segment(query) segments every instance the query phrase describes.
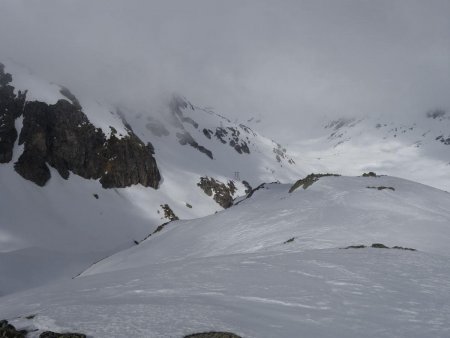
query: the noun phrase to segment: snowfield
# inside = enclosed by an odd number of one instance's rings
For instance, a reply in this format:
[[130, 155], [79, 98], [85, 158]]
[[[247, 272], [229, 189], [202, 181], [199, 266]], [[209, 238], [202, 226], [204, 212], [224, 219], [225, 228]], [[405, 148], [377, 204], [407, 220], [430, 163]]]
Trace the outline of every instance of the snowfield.
[[[289, 194], [290, 185], [269, 184], [231, 208], [210, 216], [192, 220], [170, 222], [160, 231], [138, 245], [113, 255], [94, 265], [77, 278], [6, 296], [0, 299], [0, 317], [7, 319], [18, 328], [39, 329], [29, 337], [37, 336], [43, 330], [83, 332], [92, 337], [182, 337], [187, 334], [205, 331], [230, 331], [245, 337], [446, 337], [450, 334], [450, 244], [450, 193], [395, 177], [324, 177], [306, 189], [300, 188]], [[418, 251], [373, 248], [341, 249], [348, 246], [373, 243], [413, 248]], [[395, 188], [382, 190], [366, 188], [369, 186]]]
[[[402, 177], [441, 189], [450, 191], [450, 177], [448, 173], [450, 169], [450, 112], [436, 110], [416, 116], [412, 114], [401, 118], [390, 115], [369, 116], [365, 118], [355, 119], [342, 118], [331, 122], [323, 119], [314, 126], [309, 126], [311, 136], [301, 136], [289, 144], [289, 148], [297, 153], [299, 163], [310, 172], [320, 172], [329, 171], [336, 172], [346, 175], [358, 175], [362, 172], [372, 171]], [[429, 116], [440, 112], [442, 116], [437, 117]]]

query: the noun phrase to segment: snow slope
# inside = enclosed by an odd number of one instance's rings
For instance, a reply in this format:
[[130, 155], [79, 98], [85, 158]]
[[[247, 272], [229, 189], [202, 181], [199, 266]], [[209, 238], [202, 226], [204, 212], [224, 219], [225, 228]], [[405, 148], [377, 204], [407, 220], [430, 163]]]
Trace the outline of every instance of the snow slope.
[[[52, 168], [50, 181], [42, 188], [24, 179], [14, 171], [14, 164], [24, 149], [16, 142], [13, 161], [0, 165], [0, 270], [5, 277], [0, 278], [0, 295], [44, 284], [61, 277], [71, 278], [96, 261], [120, 250], [134, 245], [156, 229], [159, 225], [168, 221], [162, 206], [167, 204], [180, 219], [191, 219], [212, 214], [223, 209], [197, 185], [201, 177], [208, 176], [226, 184], [233, 180], [236, 187], [234, 197], [244, 194], [246, 188], [240, 180], [245, 180], [254, 186], [266, 181], [289, 181], [298, 176], [299, 169], [294, 163], [290, 163], [286, 153], [281, 150], [282, 155], [278, 162], [274, 150], [282, 146], [242, 126], [236, 125], [215, 113], [193, 106], [178, 98], [180, 104], [179, 115], [175, 115], [169, 102], [156, 112], [131, 112], [122, 107], [120, 111], [115, 107], [74, 93], [89, 121], [109, 135], [115, 130], [117, 138], [126, 135], [131, 127], [144, 143], [150, 142], [154, 147], [156, 161], [162, 177], [159, 189], [145, 188], [139, 185], [120, 189], [103, 189], [98, 181], [84, 179], [72, 173], [66, 181]], [[44, 80], [25, 68], [8, 61], [4, 63], [6, 72], [12, 73], [14, 91], [27, 90], [27, 100], [39, 100], [52, 104], [61, 99], [67, 99], [61, 92], [62, 87]], [[231, 128], [241, 133], [239, 141], [248, 143], [250, 153], [241, 154], [228, 144], [231, 139], [224, 144], [216, 137], [209, 138], [204, 135], [203, 128], [214, 130], [218, 128]], [[176, 134], [190, 132], [198, 143], [209, 149], [214, 155], [212, 159], [191, 146], [181, 144]], [[150, 122], [161, 124], [168, 134], [157, 136], [150, 130]], [[22, 127], [22, 117], [15, 121], [19, 134]], [[190, 122], [193, 118], [200, 124], [195, 129]], [[235, 172], [239, 172], [239, 177], [235, 177]]]
[[319, 117], [316, 125], [312, 125], [310, 133], [306, 139], [300, 135], [298, 139], [289, 144], [289, 148], [297, 153], [297, 158], [301, 159], [303, 168], [308, 171], [315, 172], [337, 172], [347, 175], [357, 175], [369, 171], [407, 178], [416, 181], [445, 190], [450, 191], [450, 177], [448, 173], [450, 169], [450, 113], [439, 109], [417, 116], [396, 117], [392, 116], [371, 116], [363, 118], [343, 118], [331, 121]]
[[[75, 279], [4, 297], [0, 301], [0, 317], [10, 320], [18, 327], [31, 329], [76, 330], [97, 337], [178, 337], [200, 331], [231, 331], [244, 337], [446, 337], [450, 334], [450, 247], [448, 240], [450, 233], [450, 195], [443, 191], [409, 181], [392, 177], [324, 177], [306, 189], [300, 188], [289, 194], [290, 185], [269, 184], [231, 208], [201, 219], [169, 223], [158, 233], [136, 246], [116, 254], [96, 264]], [[361, 244], [369, 245], [376, 242], [392, 246], [412, 247], [419, 251], [368, 248], [343, 250], [339, 248]], [[396, 189], [369, 189], [368, 186], [386, 186]], [[25, 319], [29, 314], [36, 314], [33, 319]]]
[[[433, 188], [402, 179], [386, 177], [324, 177], [306, 189], [300, 188], [291, 193], [288, 192], [290, 185], [280, 184], [270, 184], [255, 192], [252, 197], [223, 212], [202, 218], [186, 221], [172, 222], [161, 232], [137, 246], [100, 262], [83, 274], [87, 275], [99, 272], [106, 272], [123, 268], [146, 266], [150, 260], [158, 263], [181, 259], [277, 250], [286, 251], [303, 251], [313, 249], [327, 249], [360, 244], [383, 243], [390, 246], [410, 247], [430, 253], [450, 256], [450, 194]], [[396, 191], [371, 189], [366, 187], [393, 187]], [[294, 241], [288, 245], [282, 244], [294, 236]]]

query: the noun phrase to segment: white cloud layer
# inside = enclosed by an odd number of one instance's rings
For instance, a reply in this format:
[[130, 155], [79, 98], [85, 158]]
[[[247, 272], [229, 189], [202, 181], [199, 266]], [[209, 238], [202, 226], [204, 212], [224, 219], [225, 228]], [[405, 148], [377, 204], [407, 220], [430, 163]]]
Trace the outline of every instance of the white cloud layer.
[[232, 117], [244, 118], [261, 115], [272, 135], [290, 139], [317, 114], [337, 115], [376, 114], [417, 114], [434, 107], [450, 108], [450, 2], [446, 0], [316, 1], [236, 1], [195, 1], [94, 0], [90, 1], [58, 0], [33, 1], [23, 0], [2, 0], [0, 4], [0, 58], [10, 57], [26, 65], [42, 76], [80, 91], [86, 91], [101, 98], [142, 109], [150, 109], [154, 101], [168, 93], [179, 92], [198, 104], [211, 106]]

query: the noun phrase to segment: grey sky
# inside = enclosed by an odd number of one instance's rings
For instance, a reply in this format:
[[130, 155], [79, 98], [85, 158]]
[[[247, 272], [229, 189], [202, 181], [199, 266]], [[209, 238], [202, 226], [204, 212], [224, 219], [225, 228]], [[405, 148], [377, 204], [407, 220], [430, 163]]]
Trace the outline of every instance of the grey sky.
[[37, 73], [49, 79], [80, 91], [85, 90], [96, 96], [141, 109], [151, 109], [152, 103], [169, 92], [181, 93], [199, 105], [210, 106], [230, 117], [262, 115], [270, 126], [272, 135], [283, 129], [282, 138], [286, 139], [318, 113], [332, 116], [381, 113], [414, 114], [436, 107], [450, 108], [450, 0], [358, 1], [334, 0], [288, 1], [227, 1], [47, 0], [0, 0], [0, 58], [9, 56], [33, 69]]

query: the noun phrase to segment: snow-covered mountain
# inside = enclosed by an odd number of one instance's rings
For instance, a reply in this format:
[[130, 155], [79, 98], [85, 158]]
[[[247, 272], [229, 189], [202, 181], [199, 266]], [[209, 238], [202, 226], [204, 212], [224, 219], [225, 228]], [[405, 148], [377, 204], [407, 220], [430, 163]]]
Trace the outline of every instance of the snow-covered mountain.
[[[55, 337], [43, 331], [77, 331], [92, 337], [182, 337], [199, 332], [218, 331], [236, 334], [209, 337], [449, 337], [450, 297], [450, 193], [408, 180], [371, 173], [361, 176], [363, 171], [377, 171], [415, 179], [447, 190], [450, 185], [447, 175], [450, 121], [445, 111], [435, 110], [410, 124], [378, 118], [348, 119], [321, 122], [315, 137], [291, 143], [295, 154], [244, 124], [234, 122], [207, 108], [202, 108], [177, 95], [147, 111], [101, 102], [44, 80], [9, 61], [0, 70], [0, 318], [27, 332], [27, 337]], [[306, 174], [313, 171], [358, 174], [352, 178], [333, 174]], [[13, 329], [0, 320], [0, 333]], [[259, 117], [246, 122], [259, 126]]]
[[344, 118], [328, 120], [323, 117], [317, 120], [317, 125], [311, 128], [313, 132], [306, 138], [299, 135], [299, 139], [289, 144], [289, 148], [298, 153], [297, 160], [301, 159], [302, 167], [308, 171], [326, 171], [337, 172], [348, 175], [358, 175], [362, 172], [369, 171], [402, 177], [433, 186], [440, 189], [450, 191], [450, 175], [448, 175], [450, 168], [450, 112], [442, 109], [435, 109], [417, 116], [413, 115], [405, 117], [387, 116], [372, 116], [361, 118]]
[[245, 337], [445, 337], [450, 333], [448, 321], [450, 314], [450, 244], [450, 195], [444, 191], [394, 177], [368, 177], [310, 176], [294, 185], [267, 184], [254, 191], [248, 198], [242, 198], [230, 208], [200, 219], [171, 222], [140, 244], [99, 262], [74, 279], [4, 297], [0, 303], [0, 314], [18, 328], [29, 330], [33, 338], [44, 330], [82, 332], [95, 337], [180, 337], [197, 332], [226, 331]]
[[0, 280], [0, 295], [51, 281], [62, 276], [73, 276], [92, 263], [121, 249], [135, 245], [162, 224], [173, 219], [189, 219], [210, 215], [229, 206], [233, 198], [264, 182], [280, 181], [289, 182], [303, 173], [282, 146], [243, 125], [237, 125], [212, 111], [195, 106], [177, 95], [158, 109], [150, 111], [133, 111], [124, 107], [114, 106], [72, 93], [69, 89], [43, 80], [26, 69], [8, 61], [0, 70], [0, 261], [0, 271], [7, 271]]

